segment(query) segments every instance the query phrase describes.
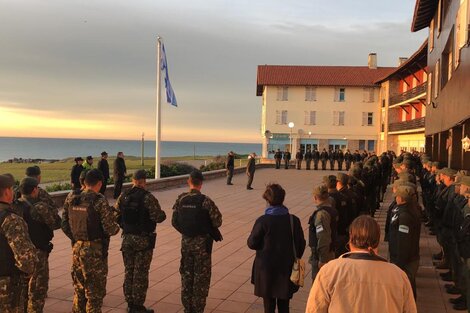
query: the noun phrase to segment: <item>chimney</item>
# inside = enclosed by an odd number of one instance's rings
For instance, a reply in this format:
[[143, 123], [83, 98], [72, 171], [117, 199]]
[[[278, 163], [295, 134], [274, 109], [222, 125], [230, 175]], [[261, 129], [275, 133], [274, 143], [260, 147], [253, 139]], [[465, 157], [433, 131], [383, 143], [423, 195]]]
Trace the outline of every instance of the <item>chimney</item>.
[[377, 69], [377, 54], [375, 53], [370, 53], [368, 57], [368, 65], [369, 69]]
[[408, 58], [406, 57], [399, 57], [398, 60], [398, 66], [400, 66], [408, 60]]

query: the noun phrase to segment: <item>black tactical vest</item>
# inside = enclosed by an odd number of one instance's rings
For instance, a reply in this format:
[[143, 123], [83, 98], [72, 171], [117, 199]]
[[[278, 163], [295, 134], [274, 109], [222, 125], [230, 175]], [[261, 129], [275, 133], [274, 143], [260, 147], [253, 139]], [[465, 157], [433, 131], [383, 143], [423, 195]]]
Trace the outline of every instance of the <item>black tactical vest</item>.
[[94, 203], [98, 197], [98, 194], [85, 192], [75, 196], [75, 198], [72, 202], [72, 206], [68, 208], [70, 227], [74, 240], [89, 241], [106, 238], [102, 226], [99, 215], [94, 208]]
[[[4, 234], [0, 233], [0, 277], [5, 276], [11, 276], [14, 274], [19, 272], [15, 265], [15, 261], [14, 257], [13, 252], [8, 243], [7, 239]], [[6, 217], [14, 213], [8, 210], [0, 210], [0, 226], [2, 225]]]
[[337, 222], [338, 214], [336, 210], [329, 206], [320, 206], [312, 215], [309, 220], [309, 246], [314, 248], [316, 250], [318, 243], [317, 234], [316, 232], [315, 221], [317, 213], [323, 210], [327, 211], [330, 216], [331, 241], [330, 247], [330, 251], [335, 251], [336, 242], [337, 238]]
[[39, 221], [35, 220], [31, 217], [31, 211], [36, 209], [28, 201], [24, 199], [19, 199], [18, 203], [21, 208], [23, 218], [28, 226], [28, 230], [31, 240], [35, 246], [37, 248], [44, 251], [49, 251], [49, 243], [52, 239], [54, 235], [53, 232], [46, 224]]
[[184, 235], [190, 237], [195, 237], [201, 235], [209, 234], [211, 230], [212, 226], [209, 214], [209, 211], [203, 208], [203, 203], [206, 197], [201, 194], [187, 194], [180, 199], [180, 204], [175, 213], [177, 214], [177, 230]]
[[147, 233], [153, 233], [156, 227], [156, 223], [150, 219], [149, 210], [144, 203], [144, 198], [149, 192], [141, 188], [134, 187], [123, 194], [120, 204], [121, 216], [121, 225], [124, 234], [132, 234], [141, 235]]

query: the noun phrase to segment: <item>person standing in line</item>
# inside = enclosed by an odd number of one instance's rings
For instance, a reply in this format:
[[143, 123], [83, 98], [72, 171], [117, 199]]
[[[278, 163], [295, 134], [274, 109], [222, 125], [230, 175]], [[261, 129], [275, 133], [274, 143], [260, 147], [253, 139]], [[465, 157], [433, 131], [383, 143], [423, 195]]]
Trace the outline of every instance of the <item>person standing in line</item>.
[[108, 272], [108, 253], [110, 237], [117, 234], [119, 230], [113, 211], [105, 197], [99, 193], [103, 179], [101, 172], [95, 168], [86, 173], [84, 183], [86, 188], [79, 194], [71, 192], [65, 201], [61, 227], [64, 233], [72, 240], [72, 276], [74, 291], [72, 313], [86, 312], [101, 312], [103, 300], [106, 294], [106, 280]]
[[255, 223], [247, 242], [249, 248], [256, 251], [256, 256], [254, 260], [251, 282], [254, 284], [254, 294], [259, 297], [263, 297], [264, 309], [264, 313], [274, 313], [277, 306], [279, 313], [289, 313], [289, 302], [294, 293], [298, 291], [299, 287], [294, 285], [290, 280], [291, 273], [294, 262], [294, 250], [296, 253], [295, 258], [301, 258], [304, 252], [306, 243], [304, 238], [303, 231], [300, 220], [297, 216], [289, 214], [289, 210], [283, 204], [285, 197], [285, 191], [279, 184], [271, 184], [266, 187], [263, 197], [266, 201], [268, 206], [265, 210], [264, 215], [258, 218]]
[[296, 154], [296, 166], [297, 170], [300, 170], [301, 168], [301, 166], [303, 158], [303, 154], [301, 150], [302, 149], [298, 149], [297, 153]]
[[282, 151], [281, 153], [280, 149], [277, 149], [276, 153], [274, 155], [275, 163], [275, 167], [276, 169], [280, 169], [282, 158]]
[[181, 299], [185, 313], [203, 313], [206, 303], [206, 299], [208, 295], [211, 277], [211, 258], [213, 241], [222, 241], [222, 236], [218, 229], [222, 224], [222, 215], [213, 201], [208, 197], [200, 192], [203, 184], [203, 174], [198, 170], [194, 170], [189, 176], [188, 183], [190, 191], [179, 195], [173, 207], [172, 224], [175, 229], [182, 234], [181, 247], [181, 257], [180, 270], [182, 286], [181, 289]]
[[84, 160], [80, 157], [76, 157], [74, 160], [76, 164], [72, 167], [71, 174], [71, 181], [72, 189], [74, 190], [78, 189], [79, 190], [81, 188], [80, 181], [79, 182], [80, 175], [83, 170], [84, 169], [82, 165]]
[[285, 164], [285, 169], [289, 169], [290, 162], [291, 158], [291, 154], [288, 149], [286, 149], [283, 155], [283, 157]]
[[311, 163], [313, 156], [312, 152], [309, 150], [308, 149], [306, 153], [305, 153], [306, 169], [309, 170], [311, 169]]
[[26, 177], [21, 182], [19, 187], [22, 196], [13, 206], [14, 210], [23, 218], [28, 226], [28, 231], [31, 239], [37, 250], [38, 262], [35, 269], [28, 282], [28, 298], [27, 311], [30, 313], [38, 313], [43, 312], [48, 289], [49, 279], [49, 263], [48, 259], [53, 247], [51, 241], [54, 236], [54, 230], [60, 229], [61, 225], [61, 219], [57, 210], [39, 199], [39, 194], [38, 181], [30, 177]]
[[107, 160], [108, 156], [108, 153], [104, 150], [101, 154], [101, 158], [98, 162], [97, 167], [99, 169], [103, 175], [103, 182], [102, 186], [100, 190], [100, 193], [104, 195], [106, 190], [107, 184], [109, 180], [110, 176], [109, 169], [109, 165]]
[[335, 246], [337, 234], [338, 213], [336, 209], [332, 207], [329, 194], [328, 193], [328, 189], [325, 185], [321, 185], [313, 189], [313, 199], [316, 207], [309, 219], [309, 244], [312, 254], [310, 259], [312, 266], [312, 280], [314, 280], [321, 267], [335, 258]]
[[93, 169], [94, 168], [93, 163], [93, 157], [91, 156], [87, 156], [84, 164], [83, 165], [84, 169], [88, 171], [89, 170]]
[[121, 193], [122, 186], [126, 175], [127, 171], [125, 163], [124, 156], [123, 152], [118, 152], [117, 156], [114, 162], [113, 170], [114, 190], [114, 199], [117, 199]]
[[329, 149], [328, 156], [330, 166], [330, 170], [334, 170], [335, 163], [336, 157], [336, 153], [333, 149]]
[[344, 159], [345, 163], [346, 171], [349, 171], [350, 169], [353, 158], [352, 154], [351, 154], [349, 149], [348, 148], [344, 155]]
[[246, 169], [246, 173], [248, 177], [247, 187], [247, 190], [251, 190], [253, 189], [251, 186], [253, 181], [254, 175], [256, 168], [256, 163], [255, 161], [256, 153], [253, 152], [253, 153], [248, 156], [248, 163]]
[[[58, 207], [54, 200], [52, 198], [47, 191], [38, 186], [38, 196], [39, 200], [44, 202], [50, 206], [52, 210], [56, 210], [58, 213]], [[27, 177], [30, 177], [36, 179], [39, 185], [41, 182], [41, 169], [37, 166], [32, 166], [27, 168], [25, 173]]]
[[337, 155], [338, 170], [341, 171], [342, 171], [342, 168], [344, 159], [344, 155], [342, 150], [338, 148], [336, 156]]
[[15, 212], [11, 206], [14, 196], [13, 185], [14, 187], [14, 179], [6, 175], [0, 175], [0, 312], [11, 313], [24, 312], [28, 299], [26, 282], [28, 277], [33, 273], [38, 260], [37, 251], [29, 236], [28, 227], [24, 220], [18, 215]]
[[320, 155], [321, 162], [322, 168], [322, 170], [326, 170], [327, 161], [328, 157], [328, 153], [325, 148], [324, 148]]
[[227, 185], [233, 185], [232, 180], [234, 172], [234, 161], [235, 157], [233, 151], [230, 151], [227, 156], [226, 166], [227, 172]]
[[349, 232], [349, 244], [351, 252], [342, 255], [339, 259], [333, 260], [321, 268], [312, 286], [307, 302], [305, 313], [324, 313], [333, 312], [337, 313], [366, 312], [409, 313], [416, 313], [417, 309], [410, 284], [404, 272], [396, 266], [389, 263], [378, 255], [378, 248], [380, 240], [380, 226], [372, 217], [364, 215], [354, 219]]
[[121, 194], [117, 201], [115, 206], [118, 212], [118, 220], [123, 231], [121, 248], [125, 269], [125, 275], [123, 287], [125, 298], [128, 305], [128, 313], [154, 313], [153, 309], [147, 309], [144, 305], [149, 282], [148, 276], [156, 241], [156, 229], [157, 223], [163, 222], [166, 218], [166, 213], [162, 211], [158, 201], [150, 192], [146, 190], [146, 174], [145, 170], [137, 170], [133, 175], [132, 181], [133, 187]]
[[315, 148], [313, 154], [312, 154], [314, 165], [314, 170], [318, 170], [318, 165], [320, 158], [320, 154], [317, 148]]

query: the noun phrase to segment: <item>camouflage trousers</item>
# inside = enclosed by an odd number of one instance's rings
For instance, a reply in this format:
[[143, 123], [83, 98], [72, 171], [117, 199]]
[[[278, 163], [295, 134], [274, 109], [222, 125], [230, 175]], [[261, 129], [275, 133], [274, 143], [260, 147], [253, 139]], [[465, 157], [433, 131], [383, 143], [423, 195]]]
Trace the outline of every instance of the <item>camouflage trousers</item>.
[[103, 247], [101, 241], [78, 241], [73, 245], [72, 277], [74, 288], [73, 308], [72, 313], [101, 313], [103, 299], [106, 294], [106, 280], [108, 271], [107, 256], [103, 255]]
[[124, 235], [121, 249], [125, 268], [125, 275], [123, 289], [126, 301], [128, 303], [136, 305], [144, 305], [149, 281], [149, 269], [151, 264], [153, 253], [153, 248], [149, 250], [149, 239], [143, 236], [129, 235]]
[[203, 313], [206, 303], [206, 299], [208, 295], [211, 276], [211, 254], [203, 250], [199, 251], [184, 251], [183, 249], [180, 267], [180, 271], [182, 283], [181, 298], [185, 313]]
[[26, 311], [27, 301], [27, 282], [24, 276], [16, 275], [17, 276], [5, 277], [0, 277], [0, 312], [5, 313], [23, 313]]
[[49, 277], [49, 265], [48, 261], [49, 253], [38, 249], [38, 253], [37, 254], [39, 261], [36, 265], [35, 271], [29, 281], [28, 288], [28, 313], [39, 313], [43, 312], [44, 307], [48, 289]]

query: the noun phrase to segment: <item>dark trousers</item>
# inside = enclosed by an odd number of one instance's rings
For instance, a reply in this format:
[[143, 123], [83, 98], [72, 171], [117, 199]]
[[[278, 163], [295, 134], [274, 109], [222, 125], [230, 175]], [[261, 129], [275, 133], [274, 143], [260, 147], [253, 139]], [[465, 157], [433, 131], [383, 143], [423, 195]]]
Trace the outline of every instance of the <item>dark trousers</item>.
[[345, 162], [346, 170], [347, 171], [349, 171], [351, 165], [351, 161], [347, 161]]
[[406, 273], [406, 274], [410, 282], [413, 292], [415, 300], [416, 300], [417, 296], [416, 289], [416, 275], [418, 270], [419, 264], [419, 260], [415, 260], [417, 261], [413, 261], [403, 266], [405, 267], [401, 269]]
[[338, 170], [341, 171], [342, 171], [342, 169], [343, 161], [341, 160], [342, 161], [338, 160]]
[[331, 159], [329, 160], [330, 164], [330, 169], [333, 170], [334, 170], [334, 166], [335, 160]]
[[315, 160], [313, 161], [314, 163], [314, 170], [318, 170], [318, 166], [319, 160]]
[[251, 188], [251, 186], [253, 181], [254, 175], [254, 171], [253, 173], [249, 173], [249, 175], [247, 172], [248, 177], [247, 188]]
[[285, 160], [285, 169], [288, 169], [289, 167], [289, 160]]
[[227, 184], [231, 184], [232, 182], [233, 175], [234, 171], [234, 167], [231, 167], [231, 166], [227, 168]]
[[306, 160], [306, 169], [309, 170], [310, 170], [311, 166], [311, 160]]
[[269, 298], [263, 298], [264, 310], [265, 313], [275, 313], [276, 305], [279, 313], [289, 313], [289, 299]]
[[116, 199], [120, 196], [124, 179], [124, 177], [122, 176], [115, 176], [114, 179], [114, 196], [113, 194], [114, 199]]
[[322, 170], [326, 170], [326, 165], [327, 161], [325, 160], [321, 160], [322, 166]]
[[102, 187], [100, 189], [99, 193], [103, 194], [104, 196], [107, 186], [108, 178], [105, 178], [103, 182]]
[[302, 160], [296, 160], [297, 169], [300, 170], [301, 168], [301, 166]]
[[275, 160], [276, 168], [276, 169], [280, 169], [281, 165], [281, 159], [277, 159]]

